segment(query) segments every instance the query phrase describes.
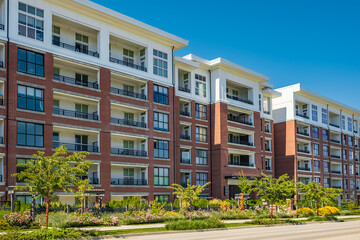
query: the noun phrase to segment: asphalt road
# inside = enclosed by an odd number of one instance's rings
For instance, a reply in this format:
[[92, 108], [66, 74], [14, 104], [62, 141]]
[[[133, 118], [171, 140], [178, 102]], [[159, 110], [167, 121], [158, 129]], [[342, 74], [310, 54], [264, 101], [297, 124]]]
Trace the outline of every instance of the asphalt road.
[[[300, 239], [311, 240], [360, 240], [360, 221], [349, 221], [345, 222], [340, 222], [336, 223], [332, 222], [326, 223], [319, 223], [300, 225], [285, 225], [279, 226], [246, 228], [210, 231], [179, 233], [156, 234], [124, 237], [122, 235], [121, 239], [134, 240], [211, 240], [264, 240], [262, 239], [271, 240], [296, 240]], [[114, 238], [115, 240], [120, 238]]]

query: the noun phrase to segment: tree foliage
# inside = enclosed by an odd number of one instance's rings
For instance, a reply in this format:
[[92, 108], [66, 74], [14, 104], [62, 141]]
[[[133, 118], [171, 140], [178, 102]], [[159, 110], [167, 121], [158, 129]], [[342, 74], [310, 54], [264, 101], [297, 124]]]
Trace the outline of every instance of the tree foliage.
[[192, 202], [197, 199], [198, 199], [198, 197], [205, 189], [210, 183], [211, 182], [208, 182], [205, 184], [201, 186], [202, 185], [195, 186], [197, 185], [191, 185], [189, 179], [187, 179], [187, 187], [185, 188], [182, 186], [178, 184], [173, 184], [167, 188], [174, 190], [173, 194], [177, 196], [179, 199], [181, 209], [183, 206], [183, 201], [189, 204], [190, 209], [192, 206]]
[[65, 144], [55, 149], [53, 156], [45, 156], [45, 152], [41, 151], [33, 155], [33, 159], [31, 159], [26, 163], [19, 164], [16, 166], [23, 168], [24, 170], [18, 173], [12, 174], [20, 180], [23, 180], [27, 183], [23, 186], [17, 186], [15, 190], [23, 190], [28, 191], [37, 198], [42, 197], [46, 205], [46, 228], [48, 225], [48, 217], [49, 203], [55, 199], [55, 193], [63, 191], [68, 192], [74, 191], [69, 187], [72, 185], [76, 185], [81, 179], [77, 176], [86, 174], [91, 164], [91, 161], [83, 161], [89, 153], [85, 152], [75, 152], [71, 155], [68, 154]]
[[291, 181], [286, 173], [278, 178], [273, 178], [262, 173], [262, 178], [255, 180], [256, 186], [255, 190], [262, 199], [269, 203], [271, 210], [271, 220], [273, 216], [273, 205], [278, 204], [276, 205], [286, 204], [286, 199], [293, 198], [295, 194], [295, 183], [292, 179]]
[[333, 205], [337, 200], [341, 191], [343, 190], [339, 189], [331, 188], [326, 188], [321, 185], [321, 184], [314, 181], [307, 184], [304, 184], [300, 182], [299, 181], [298, 186], [299, 192], [301, 192], [304, 194], [305, 200], [300, 203], [305, 204], [307, 204], [309, 208], [314, 202], [315, 206], [317, 215], [319, 215], [319, 211], [320, 205]]

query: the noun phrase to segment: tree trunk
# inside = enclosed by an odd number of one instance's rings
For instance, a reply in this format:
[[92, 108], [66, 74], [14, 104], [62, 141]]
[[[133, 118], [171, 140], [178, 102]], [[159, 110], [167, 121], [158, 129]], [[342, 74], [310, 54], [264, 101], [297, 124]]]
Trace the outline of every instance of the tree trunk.
[[46, 214], [45, 219], [45, 225], [47, 229], [48, 227], [48, 222], [49, 208], [49, 201], [47, 198], [45, 201], [46, 205], [46, 209], [45, 216]]
[[271, 217], [271, 222], [273, 219], [273, 205], [271, 203], [270, 207]]
[[316, 201], [316, 213], [318, 217], [319, 215], [319, 203], [320, 202]]

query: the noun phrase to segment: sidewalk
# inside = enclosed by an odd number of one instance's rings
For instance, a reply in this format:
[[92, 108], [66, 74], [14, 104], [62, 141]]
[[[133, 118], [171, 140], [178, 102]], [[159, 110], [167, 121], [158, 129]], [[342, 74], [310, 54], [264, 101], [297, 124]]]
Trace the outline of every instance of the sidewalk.
[[[165, 227], [165, 224], [161, 223], [162, 224], [149, 224], [129, 225], [116, 226], [108, 227], [92, 227], [80, 228], [76, 228], [74, 229], [84, 230], [88, 230], [105, 231], [120, 230], [139, 229], [159, 228], [161, 228]], [[225, 220], [222, 222], [227, 223], [245, 223], [253, 220], [251, 219], [246, 219], [242, 220]], [[360, 215], [355, 215], [351, 216], [339, 216], [336, 218], [341, 219], [356, 218], [356, 217], [360, 218]], [[288, 219], [282, 219], [285, 220], [292, 220], [296, 221], [307, 220], [307, 218], [290, 218]]]

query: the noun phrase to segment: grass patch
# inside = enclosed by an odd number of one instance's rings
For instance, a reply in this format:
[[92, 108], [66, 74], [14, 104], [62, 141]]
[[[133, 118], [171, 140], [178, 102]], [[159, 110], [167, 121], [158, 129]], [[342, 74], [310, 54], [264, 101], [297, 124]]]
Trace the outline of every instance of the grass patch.
[[226, 226], [225, 225], [220, 219], [216, 218], [208, 218], [210, 219], [200, 220], [183, 220], [171, 222], [167, 223], [165, 227], [168, 230], [197, 230], [204, 229], [219, 228], [223, 228]]
[[313, 216], [308, 218], [307, 220], [310, 221], [338, 221], [338, 220], [335, 216], [331, 216], [327, 215], [328, 216]]

